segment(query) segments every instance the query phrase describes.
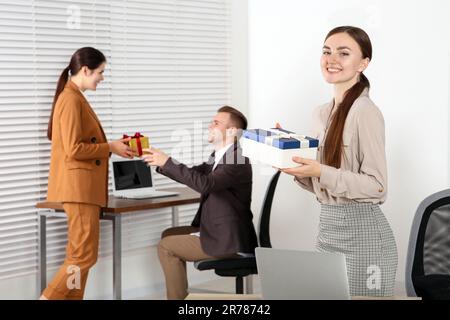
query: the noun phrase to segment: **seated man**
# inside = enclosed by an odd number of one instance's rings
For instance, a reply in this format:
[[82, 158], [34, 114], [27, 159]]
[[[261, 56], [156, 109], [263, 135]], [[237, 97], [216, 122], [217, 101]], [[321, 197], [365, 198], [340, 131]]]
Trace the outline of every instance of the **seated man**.
[[241, 112], [229, 106], [221, 107], [208, 127], [209, 133], [208, 142], [213, 144], [215, 150], [207, 162], [191, 168], [177, 162], [159, 150], [152, 148], [144, 150], [149, 153], [141, 156], [148, 164], [158, 166], [157, 171], [170, 178], [184, 184], [201, 193], [201, 199], [198, 211], [191, 226], [177, 227], [165, 230], [158, 245], [158, 254], [165, 276], [168, 299], [184, 299], [187, 295], [188, 284], [186, 270], [186, 261], [194, 261], [213, 258], [234, 257], [238, 254], [252, 254], [257, 244], [256, 234], [252, 220], [253, 216], [251, 211], [252, 169], [248, 159], [242, 156], [242, 151], [237, 141], [243, 129], [247, 128], [247, 120]]

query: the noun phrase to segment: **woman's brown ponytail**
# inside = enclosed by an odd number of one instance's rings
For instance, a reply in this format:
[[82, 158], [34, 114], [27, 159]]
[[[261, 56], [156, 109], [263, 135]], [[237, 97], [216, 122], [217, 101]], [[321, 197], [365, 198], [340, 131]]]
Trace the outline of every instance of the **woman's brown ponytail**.
[[69, 76], [69, 74], [70, 66], [67, 66], [62, 72], [57, 83], [57, 87], [55, 93], [52, 105], [52, 108], [50, 118], [48, 125], [47, 136], [50, 141], [52, 138], [52, 123], [54, 111], [56, 103], [57, 100], [60, 94], [63, 90], [68, 80]]
[[59, 96], [64, 89], [65, 86], [69, 79], [69, 75], [76, 75], [83, 66], [87, 66], [91, 70], [97, 69], [100, 65], [106, 61], [106, 59], [102, 52], [94, 48], [90, 47], [84, 47], [77, 50], [72, 56], [69, 64], [62, 72], [59, 78], [53, 101], [51, 113], [49, 120], [47, 134], [48, 139], [52, 141], [52, 125], [55, 106]]
[[[366, 76], [361, 72], [358, 82], [349, 89], [344, 95], [343, 101], [337, 106], [337, 109], [331, 121], [330, 127], [328, 128], [324, 147], [324, 158], [322, 162], [327, 165], [337, 168], [341, 167], [342, 150], [343, 142], [343, 134], [345, 122], [348, 114], [354, 102], [366, 88], [370, 89], [370, 83]], [[366, 32], [359, 28], [347, 26], [337, 27], [329, 32], [325, 40], [331, 36], [338, 33], [346, 33], [354, 39], [359, 44], [364, 58], [372, 59], [372, 48], [370, 40]]]

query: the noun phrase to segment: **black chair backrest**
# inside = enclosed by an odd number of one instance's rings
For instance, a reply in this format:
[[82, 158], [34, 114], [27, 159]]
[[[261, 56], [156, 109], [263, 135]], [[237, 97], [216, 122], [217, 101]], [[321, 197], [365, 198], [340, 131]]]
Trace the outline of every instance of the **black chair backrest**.
[[274, 195], [277, 183], [281, 172], [277, 171], [272, 177], [268, 186], [264, 199], [259, 220], [259, 243], [260, 247], [265, 247], [270, 248], [272, 247], [270, 239], [270, 217], [273, 200]]
[[417, 239], [414, 263], [412, 272], [414, 277], [416, 275], [439, 274], [450, 274], [450, 225], [450, 197], [445, 197], [431, 204], [425, 211], [423, 215]]
[[423, 292], [417, 285], [417, 279], [421, 280], [430, 275], [450, 275], [450, 189], [446, 189], [431, 195], [422, 201], [417, 210], [412, 224], [406, 264], [405, 282], [408, 296], [414, 296], [418, 294], [422, 296]]

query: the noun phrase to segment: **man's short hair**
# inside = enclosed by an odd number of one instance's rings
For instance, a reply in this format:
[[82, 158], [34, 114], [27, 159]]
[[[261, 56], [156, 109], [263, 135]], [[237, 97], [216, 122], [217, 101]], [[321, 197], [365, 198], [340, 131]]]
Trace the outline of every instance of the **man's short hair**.
[[246, 117], [238, 110], [230, 106], [223, 106], [216, 112], [224, 112], [230, 114], [230, 119], [233, 125], [234, 126], [239, 129], [243, 129], [243, 130], [247, 129], [247, 122], [248, 124]]

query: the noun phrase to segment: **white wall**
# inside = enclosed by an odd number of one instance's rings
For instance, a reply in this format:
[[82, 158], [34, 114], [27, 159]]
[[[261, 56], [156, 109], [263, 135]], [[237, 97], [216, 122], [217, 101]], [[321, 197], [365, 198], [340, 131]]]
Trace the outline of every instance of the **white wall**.
[[[366, 73], [372, 84], [371, 96], [384, 114], [386, 127], [389, 188], [387, 201], [382, 207], [394, 231], [399, 251], [399, 264], [397, 280], [403, 282], [407, 244], [413, 215], [420, 201], [429, 194], [449, 186], [449, 59], [448, 48], [450, 3], [444, 0], [423, 1], [419, 0], [372, 1], [332, 0], [302, 1], [294, 0], [249, 0], [249, 99], [251, 127], [270, 127], [278, 120], [285, 128], [301, 133], [308, 132], [312, 109], [319, 104], [330, 101], [332, 97], [332, 87], [325, 83], [321, 76], [319, 61], [324, 38], [329, 30], [338, 25], [356, 25], [366, 30], [371, 37], [374, 49], [373, 60]], [[281, 178], [274, 204], [271, 226], [273, 245], [277, 247], [303, 249], [313, 249], [317, 232], [319, 208], [314, 196], [296, 186], [287, 176]], [[269, 176], [255, 173], [253, 212], [259, 212], [263, 192]]]
[[248, 63], [248, 8], [247, 1], [239, 0], [230, 0], [231, 8], [231, 26], [232, 30], [231, 45], [230, 49], [231, 53], [232, 65], [231, 74], [232, 88], [231, 105], [237, 108], [246, 115], [248, 115]]

